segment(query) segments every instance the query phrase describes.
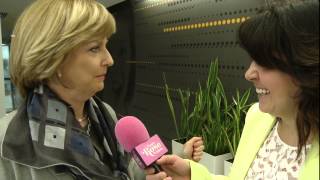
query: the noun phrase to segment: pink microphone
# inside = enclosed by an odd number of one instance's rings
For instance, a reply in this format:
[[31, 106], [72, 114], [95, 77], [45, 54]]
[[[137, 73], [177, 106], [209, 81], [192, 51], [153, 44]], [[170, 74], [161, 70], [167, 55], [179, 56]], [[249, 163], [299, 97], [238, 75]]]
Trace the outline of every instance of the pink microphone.
[[125, 151], [131, 154], [131, 155], [136, 161], [140, 168], [144, 169], [148, 167], [153, 167], [157, 172], [161, 172], [161, 168], [157, 164], [153, 163], [162, 156], [168, 152], [168, 150], [161, 140], [158, 135], [155, 135], [150, 138], [150, 136], [147, 130], [144, 125], [140, 120], [135, 117], [131, 116], [127, 116], [120, 119], [117, 123], [115, 129], [115, 134], [118, 141]]

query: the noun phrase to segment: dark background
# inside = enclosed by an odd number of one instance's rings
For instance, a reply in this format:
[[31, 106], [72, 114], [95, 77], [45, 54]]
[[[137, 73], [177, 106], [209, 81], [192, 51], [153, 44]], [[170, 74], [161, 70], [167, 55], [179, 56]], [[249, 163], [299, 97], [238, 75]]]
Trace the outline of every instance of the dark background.
[[[258, 10], [264, 6], [265, 0], [168, 0], [164, 1], [135, 0], [124, 2], [109, 8], [117, 20], [117, 32], [111, 39], [108, 46], [116, 64], [110, 69], [106, 82], [106, 88], [98, 94], [116, 110], [119, 117], [126, 115], [134, 115], [143, 121], [151, 134], [159, 134], [169, 147], [170, 141], [176, 137], [174, 126], [166, 99], [164, 87], [163, 73], [165, 73], [168, 85], [174, 89], [188, 89], [195, 91], [198, 87], [198, 82], [202, 83], [206, 80], [210, 63], [214, 59], [219, 58], [219, 74], [229, 99], [234, 94], [236, 89], [243, 91], [252, 86], [243, 78], [250, 61], [248, 55], [241, 49], [237, 40], [237, 30], [241, 21], [256, 14]], [[177, 115], [179, 115], [179, 99], [176, 93], [172, 92], [173, 97]], [[184, 29], [196, 24], [201, 28]]]

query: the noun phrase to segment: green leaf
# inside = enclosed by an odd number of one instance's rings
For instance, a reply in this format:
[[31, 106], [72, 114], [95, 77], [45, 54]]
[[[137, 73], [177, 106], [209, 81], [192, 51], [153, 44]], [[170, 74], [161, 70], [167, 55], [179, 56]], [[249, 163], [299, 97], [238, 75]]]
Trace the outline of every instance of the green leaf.
[[229, 148], [230, 152], [234, 157], [235, 153], [235, 152], [233, 148], [234, 147], [231, 142], [227, 132], [223, 127], [222, 130], [227, 141]]
[[164, 73], [163, 76], [165, 84], [165, 88], [166, 96], [169, 107], [171, 114], [172, 118], [173, 118], [176, 131], [177, 135], [179, 139], [183, 137], [180, 136], [178, 125], [177, 124], [175, 112], [172, 102], [170, 95], [169, 88], [166, 82], [166, 78]]

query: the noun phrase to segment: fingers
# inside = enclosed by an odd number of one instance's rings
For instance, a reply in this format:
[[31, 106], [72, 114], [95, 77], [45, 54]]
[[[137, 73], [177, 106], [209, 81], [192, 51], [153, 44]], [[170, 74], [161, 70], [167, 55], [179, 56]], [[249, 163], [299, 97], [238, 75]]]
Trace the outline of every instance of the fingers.
[[163, 178], [164, 180], [167, 176], [168, 175], [164, 172], [160, 172], [160, 173], [154, 175], [154, 177], [155, 177], [162, 180]]
[[200, 148], [198, 147], [204, 146], [204, 143], [202, 139], [198, 139], [200, 140], [195, 141], [193, 145], [194, 148]]
[[194, 137], [188, 141], [185, 145], [185, 146], [189, 146], [193, 147], [193, 151], [203, 151], [204, 149], [204, 143], [201, 137]]
[[167, 177], [167, 174], [165, 172], [161, 172], [157, 174], [148, 175], [146, 176], [146, 180], [172, 180], [172, 178], [171, 177]]
[[145, 172], [145, 174], [150, 175], [151, 175], [155, 174], [155, 169], [153, 168], [148, 168], [144, 170]]
[[205, 148], [203, 144], [203, 142], [202, 138], [197, 138], [197, 141], [194, 142], [193, 147], [192, 160], [196, 161], [194, 162], [199, 162], [202, 158], [203, 152]]
[[203, 155], [203, 151], [199, 152], [197, 152], [193, 153], [193, 157], [198, 156], [202, 157], [201, 156]]
[[199, 141], [202, 141], [202, 138], [200, 137], [194, 137], [192, 138], [186, 142], [186, 145], [189, 144], [193, 146], [194, 146], [195, 143]]
[[192, 159], [196, 162], [199, 162], [202, 158], [203, 154], [203, 150], [195, 152], [194, 151]]
[[162, 156], [158, 161], [157, 159], [157, 164], [162, 165], [173, 165], [179, 158], [178, 156], [174, 155], [166, 155]]
[[198, 153], [203, 152], [205, 148], [204, 145], [202, 145], [194, 149], [194, 153]]
[[164, 172], [162, 172], [155, 174], [155, 169], [153, 168], [148, 168], [144, 170], [146, 175], [147, 175], [146, 178], [146, 180], [172, 180], [172, 178], [171, 177], [167, 177], [167, 174]]
[[193, 159], [193, 161], [198, 162], [202, 159], [202, 156], [194, 156]]
[[204, 145], [200, 145], [199, 147], [195, 148], [193, 154], [192, 153], [192, 158], [195, 162], [199, 162], [202, 158], [204, 149], [205, 148]]
[[173, 178], [171, 177], [167, 177], [163, 180], [173, 180]]
[[[192, 138], [185, 143], [184, 146], [183, 154], [185, 158], [192, 159], [193, 155], [193, 154], [195, 151], [195, 149], [197, 149], [202, 146], [203, 146], [203, 141], [201, 137], [194, 137]], [[200, 149], [199, 149], [200, 151], [202, 150]]]

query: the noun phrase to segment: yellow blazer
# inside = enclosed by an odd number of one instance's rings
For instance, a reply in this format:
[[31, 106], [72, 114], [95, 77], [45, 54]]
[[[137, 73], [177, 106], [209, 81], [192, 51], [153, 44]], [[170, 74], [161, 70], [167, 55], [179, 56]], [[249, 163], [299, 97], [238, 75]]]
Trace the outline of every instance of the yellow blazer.
[[[275, 117], [272, 116], [259, 110], [259, 104], [255, 103], [249, 110], [247, 114], [245, 124], [239, 144], [238, 148], [229, 176], [222, 176], [214, 175], [210, 174], [206, 168], [199, 164], [190, 161], [191, 169], [191, 180], [241, 180], [245, 178], [249, 169], [257, 154], [261, 146], [269, 134], [275, 123]], [[311, 148], [307, 155], [306, 160], [303, 166], [300, 170], [299, 175], [299, 180], [319, 180], [319, 139], [317, 138], [313, 143]]]

